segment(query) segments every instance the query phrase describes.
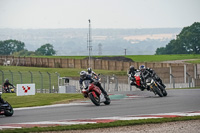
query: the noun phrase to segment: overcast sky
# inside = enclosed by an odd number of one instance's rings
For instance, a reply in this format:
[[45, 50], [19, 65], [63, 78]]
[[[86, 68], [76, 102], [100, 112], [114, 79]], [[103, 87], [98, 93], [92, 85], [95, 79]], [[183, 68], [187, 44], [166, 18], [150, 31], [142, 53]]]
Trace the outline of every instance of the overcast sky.
[[0, 0], [0, 28], [33, 28], [31, 29], [38, 28], [88, 28], [88, 19], [91, 19], [92, 28], [156, 28], [183, 27], [188, 26], [195, 22], [200, 22], [200, 0]]

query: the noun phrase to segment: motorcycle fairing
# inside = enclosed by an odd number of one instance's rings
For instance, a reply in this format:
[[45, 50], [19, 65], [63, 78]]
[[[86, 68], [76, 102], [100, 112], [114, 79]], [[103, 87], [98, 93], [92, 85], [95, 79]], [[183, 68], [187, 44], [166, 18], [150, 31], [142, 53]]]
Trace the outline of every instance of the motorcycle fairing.
[[93, 84], [90, 84], [89, 88], [89, 92], [93, 92], [92, 93], [94, 96], [95, 98], [97, 93], [98, 96], [99, 95], [101, 94], [101, 90], [99, 89], [100, 88]]

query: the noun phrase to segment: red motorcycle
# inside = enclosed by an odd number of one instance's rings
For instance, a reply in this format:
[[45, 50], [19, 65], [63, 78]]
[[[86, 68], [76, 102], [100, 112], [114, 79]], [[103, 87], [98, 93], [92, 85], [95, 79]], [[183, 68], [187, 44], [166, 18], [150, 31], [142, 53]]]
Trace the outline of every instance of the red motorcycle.
[[138, 88], [142, 87], [141, 86], [141, 83], [140, 72], [138, 72], [140, 71], [136, 72], [134, 76], [135, 78], [135, 83]]
[[111, 102], [109, 97], [107, 98], [106, 99], [103, 93], [102, 93], [100, 88], [93, 83], [95, 82], [91, 83], [90, 84], [90, 80], [85, 80], [84, 82], [83, 80], [83, 85], [84, 89], [83, 87], [82, 92], [85, 98], [86, 96], [86, 98], [89, 97], [92, 102], [97, 106], [101, 105], [100, 104], [100, 103], [104, 103], [105, 105], [109, 105], [110, 103]]

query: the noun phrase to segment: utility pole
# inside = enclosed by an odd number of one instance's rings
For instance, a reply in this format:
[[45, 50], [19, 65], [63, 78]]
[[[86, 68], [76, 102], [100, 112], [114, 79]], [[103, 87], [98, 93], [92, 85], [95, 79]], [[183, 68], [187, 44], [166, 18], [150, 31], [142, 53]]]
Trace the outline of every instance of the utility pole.
[[98, 44], [99, 50], [98, 54], [101, 55], [102, 55], [102, 44], [100, 43]]
[[91, 56], [92, 48], [91, 41], [92, 43], [91, 36], [91, 22], [89, 18], [88, 22], [89, 20], [89, 30], [88, 39], [88, 43], [89, 57], [89, 67], [91, 67]]

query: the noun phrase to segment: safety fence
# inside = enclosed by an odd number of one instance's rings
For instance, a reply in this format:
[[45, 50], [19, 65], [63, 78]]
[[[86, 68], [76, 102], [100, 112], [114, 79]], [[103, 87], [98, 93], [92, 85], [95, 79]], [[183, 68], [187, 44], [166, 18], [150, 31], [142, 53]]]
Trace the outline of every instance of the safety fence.
[[[35, 71], [22, 71], [24, 72], [6, 70], [4, 71], [0, 70], [0, 82], [1, 88], [0, 86], [0, 91], [2, 91], [2, 86], [5, 80], [5, 79], [9, 79], [10, 83], [16, 86], [16, 84], [24, 84], [35, 83], [36, 91], [36, 93], [57, 93], [59, 92], [60, 80], [61, 78], [59, 73], [54, 73]], [[102, 87], [106, 89], [105, 90], [109, 92], [122, 91], [130, 91], [137, 90], [137, 88], [133, 86], [130, 86], [130, 82], [129, 78], [125, 76], [123, 77], [112, 75], [100, 75]], [[176, 77], [172, 75], [171, 75], [170, 79], [171, 81], [170, 83], [166, 83], [164, 82], [167, 88], [181, 88], [192, 87], [196, 87], [195, 82], [199, 82], [200, 84], [199, 80], [196, 80], [193, 78], [187, 73], [187, 82], [185, 83], [176, 82]], [[76, 92], [80, 92], [79, 80], [75, 80], [71, 78], [68, 78], [69, 80], [67, 84], [63, 84], [66, 86], [72, 86], [76, 88]]]
[[[4, 71], [0, 70], [0, 83], [1, 87], [4, 83], [6, 78], [7, 79], [8, 79], [10, 83], [16, 86], [16, 84], [26, 84], [35, 83], [36, 91], [36, 92], [45, 93], [50, 93], [57, 92], [58, 90], [58, 81], [59, 73], [51, 73], [47, 72], [33, 71], [23, 72], [17, 71], [13, 71], [7, 70], [9, 71]], [[2, 90], [2, 87], [1, 88]]]

